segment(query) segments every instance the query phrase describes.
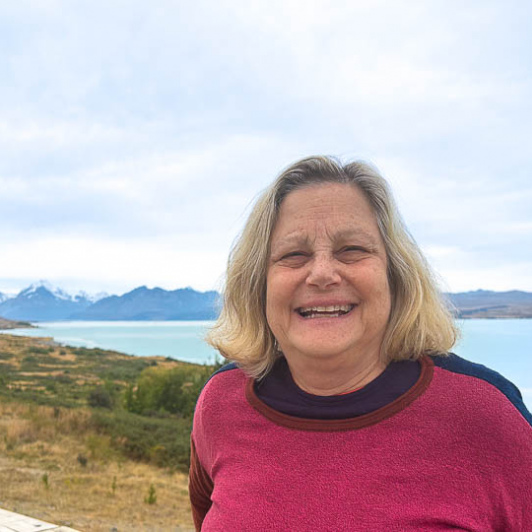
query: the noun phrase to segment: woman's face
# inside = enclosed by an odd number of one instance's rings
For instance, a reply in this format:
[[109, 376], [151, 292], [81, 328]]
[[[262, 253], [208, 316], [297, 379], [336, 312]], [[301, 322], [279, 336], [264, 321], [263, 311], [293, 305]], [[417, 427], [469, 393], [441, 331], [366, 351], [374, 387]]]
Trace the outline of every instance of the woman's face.
[[353, 186], [327, 183], [296, 190], [287, 196], [281, 206], [277, 223], [272, 234], [267, 280], [267, 294], [266, 311], [268, 323], [288, 361], [297, 357], [314, 357], [323, 358], [341, 356], [357, 359], [357, 357], [378, 357], [390, 312], [391, 301], [387, 275], [387, 258], [374, 213], [362, 192]]

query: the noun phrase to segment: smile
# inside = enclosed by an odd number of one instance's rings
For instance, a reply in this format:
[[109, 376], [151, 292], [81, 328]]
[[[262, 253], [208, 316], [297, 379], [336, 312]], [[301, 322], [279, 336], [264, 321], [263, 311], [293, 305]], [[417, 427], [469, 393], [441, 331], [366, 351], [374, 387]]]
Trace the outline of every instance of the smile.
[[351, 304], [347, 305], [318, 306], [314, 307], [302, 307], [295, 310], [303, 317], [308, 319], [315, 318], [332, 318], [339, 317], [343, 315], [348, 314], [355, 306], [355, 304]]

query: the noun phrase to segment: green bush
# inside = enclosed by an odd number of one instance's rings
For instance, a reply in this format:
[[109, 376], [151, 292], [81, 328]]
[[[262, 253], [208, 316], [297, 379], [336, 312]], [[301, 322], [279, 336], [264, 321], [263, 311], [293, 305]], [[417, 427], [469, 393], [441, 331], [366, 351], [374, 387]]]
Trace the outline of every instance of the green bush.
[[53, 393], [57, 393], [57, 386], [55, 382], [50, 380], [46, 383], [45, 388], [48, 391]]
[[97, 429], [111, 437], [111, 445], [130, 459], [152, 463], [161, 467], [169, 467], [187, 471], [190, 457], [190, 443], [191, 419], [172, 418], [160, 419], [149, 418], [128, 412], [122, 411], [106, 412], [102, 410], [93, 412], [93, 423]]
[[103, 408], [112, 409], [113, 405], [113, 399], [111, 395], [108, 390], [103, 387], [97, 387], [89, 393], [87, 401], [90, 407], [97, 408]]
[[125, 393], [125, 408], [130, 412], [152, 416], [154, 412], [165, 412], [189, 418], [193, 413], [197, 398], [205, 382], [212, 372], [212, 368], [207, 366], [200, 367], [194, 366], [179, 366], [171, 369], [156, 367], [150, 367], [143, 370], [135, 386], [129, 386]]
[[150, 486], [148, 494], [145, 498], [145, 503], [151, 505], [155, 504], [157, 500], [157, 497], [155, 488], [153, 484], [150, 484]]
[[2, 388], [6, 387], [9, 382], [9, 378], [8, 374], [6, 374], [0, 371], [0, 388]]
[[29, 356], [25, 356], [22, 360], [22, 364], [29, 365], [38, 364], [39, 362], [39, 358], [31, 355], [27, 355]]
[[55, 350], [51, 347], [43, 347], [31, 346], [27, 348], [27, 352], [29, 353], [38, 354], [48, 354], [54, 351]]
[[[56, 376], [55, 375], [55, 380], [59, 383], [67, 385], [71, 384], [74, 382], [72, 378], [68, 376], [63, 374], [62, 376], [61, 374]], [[64, 372], [65, 374], [68, 370]]]

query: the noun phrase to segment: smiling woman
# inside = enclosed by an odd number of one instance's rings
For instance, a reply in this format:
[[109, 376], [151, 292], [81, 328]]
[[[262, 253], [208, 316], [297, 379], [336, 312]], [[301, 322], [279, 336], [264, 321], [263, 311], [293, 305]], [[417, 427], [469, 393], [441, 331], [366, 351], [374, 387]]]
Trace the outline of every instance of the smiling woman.
[[266, 314], [269, 327], [288, 363], [295, 381], [303, 390], [319, 395], [342, 393], [361, 386], [377, 377], [384, 369], [380, 351], [391, 308], [386, 252], [375, 217], [368, 202], [361, 191], [348, 185], [336, 184], [322, 184], [294, 191], [283, 201], [271, 240], [271, 253], [267, 274]]
[[449, 353], [457, 337], [452, 319], [420, 251], [402, 223], [385, 181], [375, 170], [362, 162], [343, 165], [331, 158], [317, 157], [303, 160], [284, 171], [258, 201], [229, 259], [223, 311], [209, 338], [212, 345], [233, 362], [216, 373], [206, 385], [197, 403], [192, 438], [190, 494], [197, 530], [466, 530], [532, 530], [532, 518], [527, 509], [532, 502], [532, 419], [514, 385], [495, 372]]

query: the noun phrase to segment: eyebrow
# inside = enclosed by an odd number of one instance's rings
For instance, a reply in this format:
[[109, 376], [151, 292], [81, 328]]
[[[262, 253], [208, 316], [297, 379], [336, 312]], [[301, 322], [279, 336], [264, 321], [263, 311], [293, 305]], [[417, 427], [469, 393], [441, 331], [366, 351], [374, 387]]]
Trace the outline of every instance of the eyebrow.
[[348, 240], [351, 238], [360, 238], [364, 239], [369, 243], [375, 245], [377, 244], [375, 237], [371, 234], [362, 229], [352, 229], [340, 231], [333, 235], [336, 240]]
[[[361, 238], [370, 245], [376, 246], [377, 242], [373, 236], [362, 229], [351, 229], [347, 230], [339, 231], [333, 234], [334, 241], [344, 241], [353, 238]], [[270, 246], [272, 250], [280, 247], [294, 245], [309, 245], [309, 238], [298, 233], [293, 233], [277, 241], [275, 245]]]

